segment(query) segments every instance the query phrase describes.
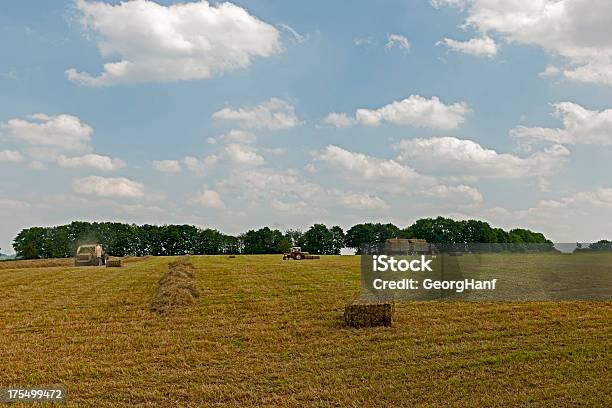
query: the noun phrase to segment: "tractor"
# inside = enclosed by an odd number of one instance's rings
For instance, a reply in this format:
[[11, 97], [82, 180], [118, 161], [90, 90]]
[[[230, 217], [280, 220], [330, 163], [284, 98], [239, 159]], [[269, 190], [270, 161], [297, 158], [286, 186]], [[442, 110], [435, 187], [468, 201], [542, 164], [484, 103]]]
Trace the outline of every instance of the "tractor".
[[312, 255], [307, 252], [303, 252], [301, 251], [301, 247], [292, 247], [290, 252], [286, 253], [283, 254], [283, 260], [294, 259], [294, 260], [311, 259], [319, 259], [319, 255]]
[[89, 244], [85, 245], [80, 245], [77, 249], [75, 257], [75, 266], [102, 266], [106, 264], [107, 256], [103, 245], [99, 244]]

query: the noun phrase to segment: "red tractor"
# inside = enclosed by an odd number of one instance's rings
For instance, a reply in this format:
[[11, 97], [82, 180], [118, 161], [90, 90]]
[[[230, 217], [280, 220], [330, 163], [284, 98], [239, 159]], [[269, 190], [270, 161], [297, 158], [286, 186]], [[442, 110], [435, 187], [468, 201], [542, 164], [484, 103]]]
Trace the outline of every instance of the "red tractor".
[[307, 252], [303, 252], [301, 251], [301, 247], [292, 247], [290, 252], [286, 253], [283, 254], [283, 260], [294, 259], [294, 260], [311, 259], [319, 259], [319, 255], [312, 255]]

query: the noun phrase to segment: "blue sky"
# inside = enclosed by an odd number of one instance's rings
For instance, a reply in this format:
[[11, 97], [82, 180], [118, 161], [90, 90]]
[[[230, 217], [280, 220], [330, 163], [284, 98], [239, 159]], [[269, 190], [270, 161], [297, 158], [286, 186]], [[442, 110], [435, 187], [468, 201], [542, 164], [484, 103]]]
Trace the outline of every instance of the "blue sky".
[[[0, 15], [0, 248], [6, 253], [14, 236], [24, 226], [61, 224], [75, 219], [162, 223], [192, 223], [234, 233], [263, 225], [304, 228], [317, 221], [346, 227], [360, 221], [391, 221], [403, 226], [422, 216], [446, 215], [461, 218], [479, 218], [501, 227], [530, 227], [558, 241], [593, 240], [612, 236], [612, 187], [609, 180], [612, 152], [612, 33], [604, 19], [611, 6], [605, 1], [567, 0], [502, 2], [497, 0], [365, 1], [341, 2], [234, 1], [232, 6], [204, 2], [144, 1], [53, 1], [43, 2], [4, 0]], [[110, 76], [100, 77], [106, 63], [126, 63]]]

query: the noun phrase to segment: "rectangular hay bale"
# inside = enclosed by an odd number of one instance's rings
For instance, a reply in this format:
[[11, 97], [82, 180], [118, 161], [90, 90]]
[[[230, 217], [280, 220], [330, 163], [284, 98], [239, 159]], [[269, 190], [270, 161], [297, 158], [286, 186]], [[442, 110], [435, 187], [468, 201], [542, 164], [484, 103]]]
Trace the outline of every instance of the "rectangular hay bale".
[[121, 267], [122, 265], [121, 259], [110, 259], [106, 261], [106, 267]]
[[347, 325], [355, 328], [384, 326], [388, 327], [392, 325], [394, 309], [393, 303], [389, 302], [382, 302], [370, 301], [357, 298], [351, 301], [345, 305], [344, 318]]

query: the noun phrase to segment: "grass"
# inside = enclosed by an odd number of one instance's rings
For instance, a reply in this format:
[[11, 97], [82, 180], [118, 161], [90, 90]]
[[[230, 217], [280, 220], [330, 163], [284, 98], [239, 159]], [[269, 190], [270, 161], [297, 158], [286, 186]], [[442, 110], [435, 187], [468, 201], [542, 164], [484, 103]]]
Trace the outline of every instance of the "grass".
[[239, 256], [235, 258], [209, 256], [193, 258], [200, 295], [195, 304], [161, 315], [147, 310], [158, 280], [173, 258], [153, 257], [125, 264], [122, 268], [41, 267], [0, 270], [0, 386], [29, 386], [62, 385], [68, 390], [68, 407], [171, 406], [458, 406], [611, 406], [612, 398], [606, 384], [611, 383], [612, 302], [407, 302], [397, 304], [395, 327], [360, 330], [346, 328], [342, 322], [343, 304], [359, 291], [359, 257], [327, 257], [310, 261], [282, 261], [280, 256]]

